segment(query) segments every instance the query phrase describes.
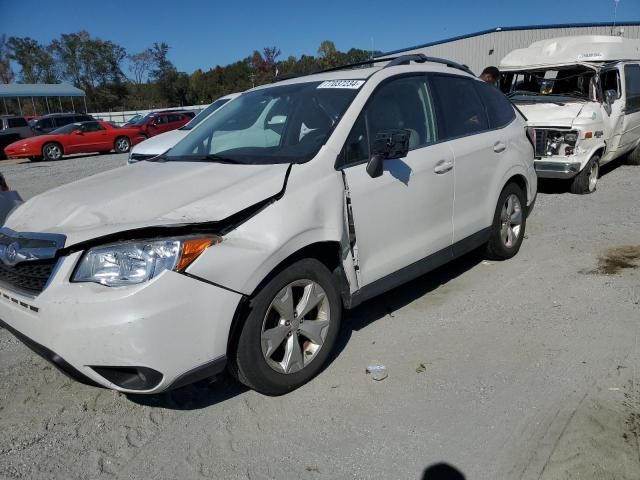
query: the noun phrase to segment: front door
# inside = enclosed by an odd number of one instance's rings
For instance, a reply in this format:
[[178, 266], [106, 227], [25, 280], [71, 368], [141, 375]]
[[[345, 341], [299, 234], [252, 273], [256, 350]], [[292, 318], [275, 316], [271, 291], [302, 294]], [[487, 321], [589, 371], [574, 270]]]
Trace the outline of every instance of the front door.
[[[438, 143], [434, 110], [426, 75], [388, 79], [376, 90], [358, 118], [346, 142], [342, 156], [344, 176], [351, 199], [361, 286], [369, 284], [424, 258], [433, 253], [447, 250], [451, 245], [454, 183], [453, 158], [450, 148], [446, 143]], [[365, 170], [376, 133], [390, 129], [405, 129], [410, 131], [410, 151], [406, 157], [385, 161], [383, 176], [372, 179]]]

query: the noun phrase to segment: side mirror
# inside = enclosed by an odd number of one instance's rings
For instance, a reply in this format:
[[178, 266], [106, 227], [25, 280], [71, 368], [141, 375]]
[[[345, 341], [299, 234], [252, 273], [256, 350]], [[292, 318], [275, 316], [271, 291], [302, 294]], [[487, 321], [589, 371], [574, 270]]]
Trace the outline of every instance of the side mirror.
[[383, 174], [384, 166], [384, 161], [388, 159], [401, 158], [405, 157], [408, 153], [409, 149], [409, 141], [411, 133], [409, 130], [399, 129], [394, 129], [390, 130], [386, 130], [377, 133], [373, 146], [372, 155], [367, 165], [366, 170], [369, 175], [373, 178], [379, 177]]
[[612, 114], [611, 113], [611, 107], [617, 98], [617, 92], [614, 90], [607, 90], [604, 92], [605, 102], [605, 111], [606, 109], [608, 115]]

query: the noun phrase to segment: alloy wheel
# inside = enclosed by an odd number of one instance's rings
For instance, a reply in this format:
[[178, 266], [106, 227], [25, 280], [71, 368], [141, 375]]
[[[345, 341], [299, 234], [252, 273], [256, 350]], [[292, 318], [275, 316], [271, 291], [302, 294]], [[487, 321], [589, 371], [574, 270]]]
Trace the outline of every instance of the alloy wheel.
[[323, 288], [317, 283], [311, 280], [304, 279], [292, 282], [278, 292], [268, 308], [263, 321], [261, 335], [261, 345], [264, 358], [269, 366], [278, 373], [291, 374], [300, 371], [314, 359], [322, 348], [325, 341], [331, 320], [329, 300]]
[[47, 145], [47, 146], [45, 150], [47, 158], [54, 160], [57, 160], [63, 155], [59, 146], [54, 144]]
[[116, 142], [116, 150], [121, 153], [126, 152], [129, 148], [129, 142], [127, 139], [123, 138], [119, 138]]
[[501, 213], [501, 238], [504, 244], [508, 248], [512, 248], [517, 242], [521, 233], [523, 218], [522, 206], [518, 196], [514, 194], [510, 194], [506, 199], [503, 205]]

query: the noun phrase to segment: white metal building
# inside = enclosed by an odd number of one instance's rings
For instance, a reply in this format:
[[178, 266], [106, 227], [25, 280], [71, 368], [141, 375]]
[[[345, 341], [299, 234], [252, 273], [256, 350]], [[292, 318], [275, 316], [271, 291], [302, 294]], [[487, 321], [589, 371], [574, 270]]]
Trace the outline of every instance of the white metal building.
[[640, 21], [636, 22], [619, 22], [614, 26], [610, 23], [542, 25], [511, 27], [499, 27], [492, 29], [407, 48], [384, 53], [380, 56], [416, 53], [422, 53], [430, 56], [446, 58], [469, 66], [474, 73], [479, 74], [485, 67], [490, 65], [497, 66], [502, 58], [514, 49], [527, 47], [532, 43], [536, 41], [558, 37], [581, 35], [619, 35], [629, 38], [640, 38]]

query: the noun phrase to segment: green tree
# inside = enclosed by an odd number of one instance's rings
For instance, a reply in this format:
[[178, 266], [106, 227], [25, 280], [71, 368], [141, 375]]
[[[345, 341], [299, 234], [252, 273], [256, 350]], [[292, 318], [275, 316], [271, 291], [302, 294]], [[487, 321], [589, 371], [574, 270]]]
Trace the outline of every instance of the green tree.
[[7, 40], [7, 46], [11, 53], [7, 56], [10, 60], [14, 60], [20, 67], [20, 79], [25, 83], [57, 83], [57, 78], [56, 65], [49, 48], [28, 37], [21, 38], [12, 36]]
[[320, 43], [317, 53], [319, 57], [320, 64], [322, 68], [330, 68], [338, 66], [338, 52], [333, 42], [329, 40], [326, 40]]
[[0, 37], [0, 83], [9, 83], [13, 81], [14, 77], [10, 62], [10, 49], [7, 43], [6, 35], [2, 34]]

